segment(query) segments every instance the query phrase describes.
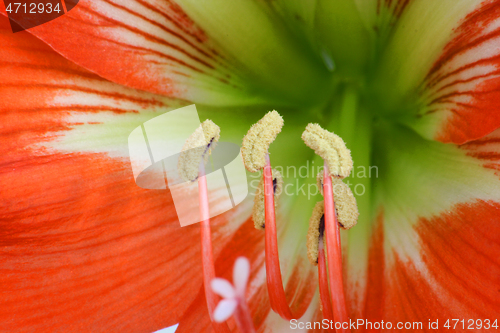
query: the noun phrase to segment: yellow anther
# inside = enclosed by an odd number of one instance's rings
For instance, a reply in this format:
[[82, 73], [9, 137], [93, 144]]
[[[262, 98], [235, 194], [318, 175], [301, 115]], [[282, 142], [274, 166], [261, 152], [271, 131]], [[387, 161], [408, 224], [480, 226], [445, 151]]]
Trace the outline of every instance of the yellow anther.
[[[265, 226], [265, 206], [264, 183], [264, 179], [263, 176], [256, 190], [255, 195], [254, 204], [252, 214], [255, 228], [259, 230], [263, 230]], [[281, 173], [277, 170], [273, 169], [272, 171], [275, 209], [277, 208], [277, 203], [282, 191], [283, 180]]]
[[[356, 225], [359, 214], [357, 206], [356, 200], [349, 186], [339, 179], [332, 178], [332, 188], [334, 196], [335, 206], [337, 214], [337, 219], [340, 226], [344, 229], [349, 229]], [[317, 176], [318, 185], [323, 193], [323, 172], [319, 172]]]
[[317, 265], [318, 261], [319, 241], [323, 236], [324, 230], [324, 202], [320, 200], [315, 206], [311, 217], [309, 223], [309, 227], [307, 237], [307, 253], [309, 261], [314, 265]]
[[182, 148], [182, 151], [179, 157], [178, 164], [179, 175], [186, 181], [195, 181], [198, 177], [199, 169], [201, 161], [206, 164], [208, 160], [208, 158], [220, 137], [220, 128], [210, 120], [207, 120], [203, 122], [187, 140]]
[[276, 136], [280, 133], [284, 123], [283, 119], [277, 111], [269, 111], [266, 115], [250, 128], [243, 140], [241, 151], [246, 169], [251, 172], [255, 172], [263, 168], [266, 163], [265, 156], [268, 152], [269, 145], [275, 140]]
[[315, 151], [315, 153], [322, 157], [326, 162], [331, 176], [338, 178], [344, 178], [350, 175], [353, 166], [353, 162], [350, 154], [350, 150], [346, 148], [344, 141], [338, 136], [321, 128], [318, 124], [313, 124], [309, 123], [302, 135], [302, 138], [306, 145]]
[[316, 178], [317, 184], [317, 186], [321, 194], [323, 195], [323, 179], [324, 175], [322, 170], [321, 172], [318, 173]]

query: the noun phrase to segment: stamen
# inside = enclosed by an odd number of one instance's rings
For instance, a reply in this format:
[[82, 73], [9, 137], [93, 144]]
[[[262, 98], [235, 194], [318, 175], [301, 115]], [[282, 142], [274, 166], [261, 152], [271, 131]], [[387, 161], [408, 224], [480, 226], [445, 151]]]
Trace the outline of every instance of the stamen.
[[[341, 179], [333, 178], [331, 179], [333, 192], [335, 197], [335, 205], [338, 222], [341, 227], [346, 230], [351, 228], [357, 224], [359, 213], [356, 200], [351, 190], [348, 185], [344, 183]], [[319, 189], [320, 187], [323, 194], [323, 181], [324, 173], [318, 173], [317, 178]]]
[[286, 320], [297, 319], [303, 316], [309, 305], [307, 301], [301, 303], [296, 313], [292, 313], [287, 301], [283, 286], [282, 278], [280, 269], [275, 216], [275, 209], [273, 185], [269, 155], [265, 155], [266, 163], [263, 174], [264, 178], [265, 212], [265, 245], [266, 267], [267, 283], [271, 306], [273, 310]]
[[242, 146], [241, 150], [245, 166], [249, 172], [256, 172], [264, 167], [266, 163], [265, 157], [268, 152], [269, 145], [275, 140], [276, 136], [280, 133], [284, 123], [283, 119], [277, 111], [270, 111], [266, 115], [250, 128], [243, 140]]
[[[324, 172], [324, 198], [325, 220], [325, 226], [327, 246], [328, 266], [329, 280], [330, 288], [333, 300], [333, 314], [335, 321], [343, 323], [349, 321], [346, 308], [343, 284], [342, 267], [342, 260], [339, 225], [338, 226], [337, 217], [335, 213], [335, 204], [333, 196], [333, 192], [331, 179], [327, 164], [325, 161]], [[336, 332], [348, 332], [348, 329], [340, 329]]]
[[[253, 209], [252, 214], [255, 228], [259, 230], [264, 230], [265, 226], [265, 206], [264, 183], [264, 176], [263, 176], [256, 190]], [[281, 195], [282, 189], [283, 180], [281, 174], [278, 170], [272, 169], [274, 199], [275, 208], [277, 208], [277, 201]]]
[[201, 235], [202, 260], [203, 276], [205, 294], [209, 315], [212, 321], [212, 325], [216, 333], [231, 333], [226, 323], [221, 324], [213, 321], [213, 314], [218, 300], [218, 296], [214, 294], [210, 286], [211, 281], [215, 278], [215, 272], [212, 249], [208, 194], [204, 165], [206, 162], [211, 151], [212, 143], [218, 142], [220, 130], [219, 127], [209, 120], [207, 120], [187, 139], [180, 157], [178, 163], [179, 172], [186, 181], [194, 181], [198, 178], [200, 215], [201, 219], [200, 227]]
[[324, 227], [324, 202], [320, 200], [315, 206], [311, 217], [309, 223], [309, 227], [307, 237], [307, 253], [309, 261], [314, 265], [318, 265], [319, 241], [323, 237]]
[[307, 252], [309, 261], [314, 265], [318, 265], [319, 286], [320, 292], [320, 296], [324, 318], [329, 320], [333, 320], [333, 315], [328, 284], [328, 278], [326, 266], [326, 262], [323, 243], [325, 226], [324, 209], [324, 202], [320, 201], [315, 206], [309, 222], [309, 227], [307, 237]]
[[211, 282], [215, 277], [215, 272], [212, 249], [211, 232], [209, 214], [208, 193], [206, 180], [203, 163], [200, 162], [198, 182], [199, 190], [200, 212], [202, 219], [200, 225], [201, 237], [202, 257], [203, 277], [206, 301], [209, 314], [212, 321], [212, 325], [216, 333], [231, 333], [226, 323], [218, 323], [214, 321], [213, 314], [218, 300], [218, 296], [214, 294], [211, 288], [210, 289]]
[[[344, 141], [338, 136], [323, 129], [317, 124], [308, 124], [302, 136], [305, 143], [324, 159], [323, 181], [325, 229], [326, 233], [328, 265], [328, 273], [330, 289], [333, 299], [333, 315], [336, 322], [344, 323], [348, 321], [343, 285], [342, 266], [342, 259], [339, 227], [333, 194], [332, 177], [339, 178], [345, 178], [350, 174], [353, 164], [350, 152], [346, 147]], [[343, 209], [343, 226], [349, 228], [354, 225], [353, 220], [357, 220], [357, 208], [354, 201], [350, 198], [351, 192], [345, 189], [343, 182], [335, 184], [344, 190], [344, 194], [340, 194], [344, 202], [341, 208], [339, 206], [339, 214]], [[347, 332], [349, 329], [341, 329], [340, 332]]]
[[214, 148], [220, 137], [220, 128], [210, 120], [207, 120], [203, 122], [187, 140], [182, 148], [182, 151], [179, 157], [178, 164], [179, 175], [186, 181], [194, 181], [198, 178], [199, 166], [202, 160], [206, 164], [213, 148]]
[[281, 181], [273, 182], [273, 177], [268, 152], [269, 145], [275, 140], [276, 136], [280, 133], [284, 123], [282, 118], [275, 110], [268, 113], [257, 123], [252, 126], [243, 140], [242, 149], [242, 153], [245, 166], [250, 172], [255, 172], [262, 168], [264, 169], [263, 176], [264, 200], [264, 223], [262, 220], [262, 199], [256, 196], [254, 210], [254, 221], [256, 228], [260, 229], [265, 228], [265, 242], [266, 270], [268, 290], [272, 309], [283, 318], [288, 320], [300, 318], [305, 312], [310, 302], [300, 302], [297, 314], [293, 314], [288, 304], [284, 290], [280, 268], [277, 242], [277, 238], [275, 216], [275, 195], [279, 195], [281, 191]]
[[323, 318], [330, 321], [334, 321], [333, 311], [330, 297], [328, 279], [328, 275], [326, 265], [326, 260], [324, 251], [323, 238], [323, 234], [321, 234], [319, 241], [318, 266], [319, 285], [320, 297], [322, 306]]
[[306, 145], [315, 151], [318, 155], [324, 159], [330, 171], [330, 176], [338, 178], [344, 178], [350, 175], [353, 166], [353, 162], [350, 153], [350, 151], [346, 146], [343, 140], [338, 136], [321, 128], [320, 125], [309, 123], [302, 135], [302, 138]]

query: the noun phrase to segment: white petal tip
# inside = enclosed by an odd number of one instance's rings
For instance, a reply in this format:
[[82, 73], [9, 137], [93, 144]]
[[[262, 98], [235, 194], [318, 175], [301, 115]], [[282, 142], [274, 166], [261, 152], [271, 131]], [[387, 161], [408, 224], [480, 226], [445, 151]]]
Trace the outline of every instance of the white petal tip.
[[235, 287], [237, 295], [243, 298], [245, 293], [250, 273], [250, 263], [248, 259], [244, 257], [239, 257], [236, 261], [234, 266], [233, 275], [233, 283]]
[[221, 301], [220, 301], [215, 310], [213, 314], [213, 320], [216, 322], [220, 323], [225, 321], [230, 318], [233, 314], [237, 306], [237, 301], [233, 299], [225, 299]]
[[228, 298], [227, 299], [236, 297], [235, 296], [235, 289], [230, 283], [230, 282], [224, 279], [220, 278], [216, 278], [211, 281], [211, 286], [213, 291], [217, 294], [224, 298]]

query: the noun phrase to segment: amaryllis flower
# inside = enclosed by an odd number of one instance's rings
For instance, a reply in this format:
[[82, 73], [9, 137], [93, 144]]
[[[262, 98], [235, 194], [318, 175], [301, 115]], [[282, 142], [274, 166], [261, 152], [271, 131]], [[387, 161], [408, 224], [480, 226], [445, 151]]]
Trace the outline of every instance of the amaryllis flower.
[[[282, 165], [285, 194], [279, 199], [277, 221], [281, 268], [287, 298], [293, 309], [308, 308], [302, 321], [321, 321], [316, 268], [307, 262], [306, 237], [308, 219], [317, 200], [309, 190], [317, 175], [309, 170], [320, 164], [299, 137], [308, 123], [315, 122], [341, 136], [353, 154], [354, 170], [349, 180], [361, 213], [357, 227], [342, 233], [344, 278], [348, 317], [376, 322], [422, 322], [425, 331], [430, 320], [445, 325], [446, 319], [481, 320], [483, 329], [500, 317], [500, 248], [500, 0], [234, 0], [83, 0], [64, 16], [24, 32], [12, 34], [4, 9], [0, 22], [1, 197], [0, 332], [150, 332], [179, 323], [178, 332], [206, 332], [212, 330], [203, 287], [199, 224], [180, 228], [169, 191], [142, 189], [135, 184], [128, 155], [127, 136], [145, 121], [170, 110], [195, 102], [202, 120], [210, 118], [221, 128], [221, 139], [239, 144], [249, 127], [270, 110], [278, 109], [286, 124], [270, 150], [274, 168]], [[229, 280], [235, 258], [245, 255], [252, 263], [247, 296], [253, 322], [258, 331], [286, 332], [291, 326], [270, 309], [264, 263], [264, 233], [253, 228], [250, 200], [211, 221], [216, 275]]]

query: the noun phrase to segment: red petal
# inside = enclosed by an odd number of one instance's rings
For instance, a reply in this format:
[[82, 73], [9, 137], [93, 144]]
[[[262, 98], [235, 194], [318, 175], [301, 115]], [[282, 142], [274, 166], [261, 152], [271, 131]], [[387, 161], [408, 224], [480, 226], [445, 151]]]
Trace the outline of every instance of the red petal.
[[[214, 69], [220, 59], [215, 51], [205, 44], [207, 37], [174, 3], [154, 4], [136, 1], [142, 10], [135, 12], [126, 6], [106, 1], [99, 5], [80, 1], [76, 7], [63, 17], [30, 30], [35, 35], [46, 42], [59, 52], [76, 63], [108, 79], [139, 89], [181, 98], [186, 98], [185, 80], [192, 81], [194, 76], [208, 72], [218, 78], [219, 85], [224, 80], [227, 84], [228, 76], [217, 74]], [[162, 31], [168, 38], [163, 39], [154, 31]], [[115, 17], [117, 12], [125, 17], [122, 22]], [[146, 28], [136, 25], [137, 20], [150, 27]], [[94, 50], [106, 50], [100, 54]], [[171, 39], [175, 40], [179, 45], [173, 44]]]
[[[464, 319], [469, 325], [468, 319], [496, 319], [500, 314], [500, 305], [498, 298], [500, 279], [500, 198], [498, 190], [500, 182], [500, 129], [483, 138], [458, 147], [434, 142], [421, 140], [426, 149], [419, 151], [418, 145], [407, 145], [408, 155], [399, 149], [398, 160], [393, 159], [391, 172], [381, 183], [392, 177], [391, 183], [399, 186], [378, 186], [386, 192], [378, 199], [384, 209], [379, 215], [372, 232], [363, 309], [351, 309], [354, 318], [367, 320], [371, 322], [390, 321], [394, 326], [399, 322], [422, 322], [426, 330], [429, 321], [439, 320], [441, 330], [447, 319]], [[413, 200], [405, 200], [398, 188], [408, 186]], [[421, 154], [424, 150], [427, 154], [429, 162]], [[411, 168], [418, 168], [418, 172], [412, 172]], [[375, 331], [365, 327], [362, 331]], [[433, 198], [431, 203], [423, 198]], [[419, 186], [430, 180], [427, 186]], [[388, 145], [387, 152], [394, 148]], [[439, 169], [431, 169], [438, 164]]]
[[485, 168], [495, 170], [495, 174], [500, 177], [500, 130], [497, 130], [479, 140], [473, 141], [460, 146], [463, 149], [467, 152], [467, 155], [471, 156], [479, 160]]
[[[74, 62], [109, 80], [138, 89], [204, 104], [219, 105], [257, 103], [277, 98], [280, 93], [293, 100], [299, 95], [306, 102], [319, 89], [310, 87], [312, 83], [326, 78], [320, 65], [313, 61], [282, 28], [276, 28], [276, 21], [272, 21], [260, 7], [251, 2], [230, 5], [216, 5], [167, 0], [163, 1], [158, 0], [100, 1], [80, 0], [77, 6], [62, 17], [28, 30], [46, 42], [58, 52]], [[202, 22], [217, 31], [209, 37], [191, 18], [193, 10], [208, 22]], [[232, 25], [234, 19], [235, 26], [220, 32], [218, 28], [226, 24]], [[269, 31], [254, 33], [262, 26], [269, 27]], [[269, 90], [277, 92], [267, 98]], [[186, 11], [181, 7], [190, 7], [192, 11]], [[281, 101], [292, 103], [281, 96]], [[225, 40], [231, 40], [224, 46]]]
[[433, 136], [439, 141], [459, 144], [480, 138], [500, 127], [500, 114], [498, 110], [498, 100], [500, 100], [500, 52], [498, 48], [500, 41], [500, 28], [498, 28], [498, 18], [500, 14], [500, 1], [485, 1], [478, 9], [468, 15], [454, 31], [454, 37], [448, 44], [428, 74], [427, 79], [427, 88], [431, 92], [427, 98], [428, 104], [423, 116], [437, 117], [441, 122]]
[[[9, 206], [4, 211], [0, 241], [3, 245], [1, 285], [5, 288], [0, 302], [2, 327], [12, 332], [33, 331], [75, 331], [90, 330], [97, 332], [124, 330], [139, 332], [150, 332], [176, 323], [195, 287], [199, 282], [199, 248], [186, 248], [186, 240], [199, 237], [196, 229], [179, 228], [172, 202], [167, 194], [139, 189], [135, 186], [127, 165], [97, 157], [81, 156], [52, 156], [48, 158], [31, 158], [15, 165], [15, 172], [4, 173], [0, 180], [1, 187], [11, 189], [2, 195], [2, 201]], [[193, 263], [187, 268], [185, 262]]]
[[[201, 263], [199, 251], [199, 230], [197, 226], [180, 228], [168, 192], [141, 189], [135, 185], [128, 159], [114, 159], [109, 156], [126, 148], [128, 131], [112, 125], [121, 124], [120, 119], [139, 115], [129, 125], [132, 129], [145, 119], [168, 109], [172, 101], [161, 97], [117, 86], [67, 61], [28, 33], [10, 34], [6, 20], [1, 20], [0, 39], [4, 48], [0, 51], [0, 65], [6, 69], [0, 73], [2, 81], [1, 134], [8, 138], [2, 146], [0, 183], [6, 190], [1, 195], [6, 207], [2, 215], [0, 241], [4, 246], [0, 282], [5, 289], [0, 302], [1, 320], [8, 331], [120, 331], [149, 332], [177, 323], [188, 309], [201, 285]], [[255, 277], [250, 304], [257, 325], [263, 325], [269, 312], [269, 306], [261, 306], [267, 299], [263, 271], [263, 236], [248, 223], [235, 237], [234, 243], [225, 247], [227, 238], [238, 225], [226, 225], [222, 228], [214, 228], [215, 255], [225, 252], [215, 265], [223, 277], [229, 278], [236, 255], [249, 255], [260, 275]], [[309, 270], [301, 269], [299, 260], [287, 285], [287, 296], [300, 302], [314, 291]], [[104, 147], [95, 133], [113, 131], [116, 147]], [[193, 305], [206, 312], [205, 303], [195, 299]], [[82, 149], [69, 150], [75, 142]], [[89, 116], [94, 122], [84, 121]], [[293, 251], [283, 251], [293, 256]], [[68, 144], [68, 137], [75, 141]]]
[[[144, 190], [135, 185], [128, 159], [113, 159], [101, 151], [99, 143], [91, 141], [92, 131], [81, 133], [79, 139], [87, 149], [81, 152], [58, 150], [61, 137], [80, 128], [106, 127], [106, 122], [120, 117], [164, 110], [170, 101], [160, 97], [120, 87], [70, 63], [26, 32], [11, 34], [6, 18], [0, 18], [0, 54], [1, 78], [0, 133], [5, 139], [0, 147], [0, 178], [2, 210], [1, 216], [0, 241], [2, 245], [0, 283], [2, 290], [0, 301], [0, 318], [3, 330], [11, 332], [47, 331], [52, 332], [102, 332], [117, 331], [150, 332], [176, 323], [201, 285], [201, 269], [198, 246], [199, 230], [196, 226], [183, 228], [179, 226], [170, 195], [165, 191]], [[98, 123], [86, 127], [71, 120], [74, 115], [93, 115]], [[225, 244], [225, 232], [219, 232], [214, 237], [218, 243]], [[126, 135], [117, 141], [127, 149]]]
[[[500, 282], [500, 225], [498, 221], [500, 210], [500, 203], [478, 201], [473, 204], [459, 204], [451, 211], [429, 219], [421, 219], [415, 228], [420, 240], [422, 264], [402, 259], [396, 251], [384, 250], [384, 237], [382, 220], [378, 222], [372, 240], [370, 255], [365, 311], [357, 317], [373, 322], [390, 321], [394, 326], [398, 322], [422, 322], [426, 329], [429, 321], [439, 320], [441, 329], [447, 319], [457, 318], [462, 319], [497, 319], [500, 313], [500, 305], [498, 301], [498, 286]], [[394, 259], [392, 263], [386, 262], [389, 257]], [[362, 331], [373, 331], [365, 327]]]
[[364, 308], [360, 309], [351, 309], [351, 314], [358, 318], [365, 319], [373, 322], [376, 321], [380, 321], [384, 316], [384, 297], [385, 291], [383, 282], [385, 269], [384, 248], [383, 213], [380, 213], [375, 223], [371, 240], [368, 260], [367, 285]]

